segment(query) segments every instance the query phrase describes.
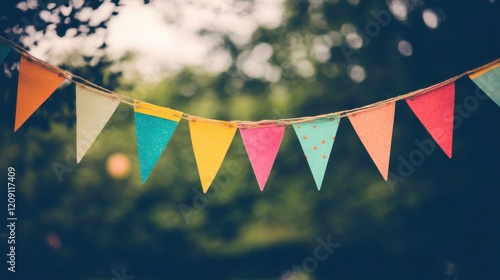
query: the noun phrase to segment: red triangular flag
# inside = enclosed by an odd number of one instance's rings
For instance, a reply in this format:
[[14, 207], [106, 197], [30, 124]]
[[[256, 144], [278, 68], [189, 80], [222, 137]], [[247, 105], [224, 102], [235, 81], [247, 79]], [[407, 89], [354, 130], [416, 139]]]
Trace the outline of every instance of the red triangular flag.
[[427, 130], [450, 159], [452, 156], [453, 124], [454, 120], [454, 109], [455, 89], [454, 82], [421, 95], [417, 96], [412, 100], [409, 98], [405, 99], [409, 106]]
[[242, 137], [244, 145], [248, 154], [250, 161], [258, 182], [261, 192], [264, 188], [273, 165], [281, 143], [283, 135], [285, 131], [285, 126], [276, 125], [276, 126], [250, 128], [240, 128], [240, 133]]
[[21, 55], [19, 74], [15, 124], [14, 131], [16, 131], [50, 96], [62, 83], [65, 78], [57, 73], [27, 59]]
[[380, 172], [385, 180], [387, 181], [393, 128], [395, 109], [395, 102], [392, 102], [385, 105], [357, 113], [348, 116], [350, 121], [363, 144]]

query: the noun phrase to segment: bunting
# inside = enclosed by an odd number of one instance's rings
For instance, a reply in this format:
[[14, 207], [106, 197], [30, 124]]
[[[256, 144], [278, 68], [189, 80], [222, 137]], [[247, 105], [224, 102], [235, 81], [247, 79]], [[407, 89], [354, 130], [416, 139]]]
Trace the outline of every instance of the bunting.
[[375, 164], [385, 180], [388, 178], [388, 172], [394, 119], [395, 111], [395, 101], [381, 106], [354, 114], [349, 116], [349, 119], [359, 137]]
[[500, 63], [494, 65], [476, 73], [469, 75], [473, 82], [486, 94], [500, 107], [500, 91], [498, 87], [500, 83]]
[[141, 179], [143, 183], [147, 180], [153, 168], [159, 159], [175, 130], [182, 116], [182, 112], [169, 109], [147, 103], [136, 101], [134, 108], [134, 116], [136, 128], [136, 133], [140, 171], [141, 175]]
[[269, 176], [280, 146], [285, 130], [285, 126], [281, 125], [266, 124], [270, 126], [251, 128], [240, 128], [239, 130], [243, 140], [243, 142], [256, 177], [261, 191], [263, 191], [264, 188]]
[[189, 125], [193, 149], [197, 165], [202, 186], [203, 192], [206, 193], [214, 179], [224, 159], [228, 149], [234, 137], [237, 128], [237, 124], [230, 122], [219, 121], [197, 118], [189, 120]]
[[304, 123], [294, 124], [293, 126], [302, 148], [315, 181], [318, 191], [321, 189], [322, 184], [325, 173], [340, 121], [339, 117], [332, 117], [330, 118], [326, 118]]
[[76, 89], [76, 111], [77, 117], [76, 121], [77, 125], [76, 138], [77, 163], [79, 163], [91, 146], [106, 124], [113, 114], [120, 103], [118, 100], [114, 99], [107, 94], [97, 90], [91, 90], [77, 84]]
[[453, 127], [454, 117], [454, 109], [455, 89], [454, 82], [421, 95], [419, 95], [413, 98], [407, 98], [406, 101], [409, 106], [427, 130], [450, 159], [452, 155]]
[[14, 131], [17, 131], [21, 126], [50, 96], [62, 83], [65, 78], [61, 75], [33, 62], [22, 56], [20, 62], [17, 99]]
[[76, 113], [77, 133], [76, 140], [77, 162], [79, 163], [115, 112], [119, 104], [123, 103], [134, 106], [134, 114], [141, 181], [145, 182], [167, 146], [181, 119], [188, 119], [193, 150], [204, 194], [209, 189], [221, 166], [238, 127], [260, 190], [264, 189], [275, 161], [287, 126], [292, 125], [302, 148], [318, 190], [322, 187], [324, 177], [341, 118], [348, 117], [355, 131], [384, 179], [387, 180], [389, 166], [396, 102], [404, 99], [422, 124], [432, 136], [448, 157], [452, 156], [455, 87], [454, 82], [460, 78], [467, 76], [496, 103], [500, 106], [500, 59], [478, 68], [459, 75], [436, 85], [358, 108], [316, 116], [262, 121], [222, 121], [202, 118], [171, 109], [147, 103], [124, 96], [103, 88], [73, 74], [33, 57], [11, 42], [0, 36], [0, 42], [9, 42], [6, 46], [0, 44], [0, 63], [12, 49], [21, 54], [19, 72], [14, 131], [18, 130], [26, 121], [52, 94], [65, 80], [76, 84]]

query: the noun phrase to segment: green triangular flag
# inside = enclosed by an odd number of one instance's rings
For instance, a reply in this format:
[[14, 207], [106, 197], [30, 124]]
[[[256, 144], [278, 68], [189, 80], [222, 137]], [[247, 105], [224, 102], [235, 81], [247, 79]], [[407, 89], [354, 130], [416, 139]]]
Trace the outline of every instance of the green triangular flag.
[[476, 73], [472, 74], [469, 76], [476, 85], [486, 94], [500, 107], [500, 64], [496, 64], [488, 68]]
[[11, 48], [2, 44], [0, 44], [0, 63], [2, 63], [8, 54], [10, 52]]

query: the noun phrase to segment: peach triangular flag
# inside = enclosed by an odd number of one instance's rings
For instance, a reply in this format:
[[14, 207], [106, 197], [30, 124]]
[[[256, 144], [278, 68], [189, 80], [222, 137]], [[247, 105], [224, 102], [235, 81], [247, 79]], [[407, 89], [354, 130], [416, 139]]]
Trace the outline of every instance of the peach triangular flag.
[[201, 182], [204, 194], [206, 193], [214, 179], [224, 159], [228, 149], [234, 137], [237, 127], [235, 123], [203, 119], [198, 118], [189, 120], [189, 125], [192, 144]]
[[406, 100], [409, 106], [427, 130], [450, 159], [452, 156], [453, 124], [454, 120], [454, 105], [455, 91], [454, 82], [418, 96], [413, 99], [407, 98]]
[[387, 181], [393, 128], [395, 109], [395, 101], [376, 108], [349, 115], [349, 119], [359, 137], [375, 164], [385, 180]]
[[20, 62], [16, 111], [15, 124], [14, 131], [17, 131], [20, 126], [39, 108], [62, 83], [65, 78], [57, 73], [29, 60], [22, 56]]

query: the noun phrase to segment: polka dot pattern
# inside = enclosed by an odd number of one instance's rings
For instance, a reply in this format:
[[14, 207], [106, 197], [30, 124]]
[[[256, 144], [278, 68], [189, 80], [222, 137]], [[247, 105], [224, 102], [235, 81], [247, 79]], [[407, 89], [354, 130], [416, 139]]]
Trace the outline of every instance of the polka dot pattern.
[[340, 121], [339, 118], [331, 117], [333, 118], [327, 118], [315, 120], [307, 123], [303, 123], [293, 126], [305, 155], [317, 186], [318, 190], [320, 190], [328, 162]]

